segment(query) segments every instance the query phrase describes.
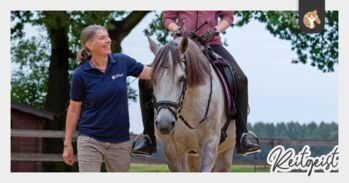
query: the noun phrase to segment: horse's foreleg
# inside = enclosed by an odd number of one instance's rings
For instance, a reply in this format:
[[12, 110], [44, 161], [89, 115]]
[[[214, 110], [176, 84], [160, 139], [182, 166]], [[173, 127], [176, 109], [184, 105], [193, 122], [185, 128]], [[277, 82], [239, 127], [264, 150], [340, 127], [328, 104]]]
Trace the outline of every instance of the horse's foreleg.
[[234, 148], [235, 147], [231, 147], [218, 154], [216, 160], [215, 159], [215, 164], [213, 170], [215, 172], [229, 172], [231, 168], [232, 162], [232, 156]]
[[201, 162], [200, 171], [203, 172], [210, 172], [212, 169], [217, 155], [217, 151], [219, 142], [219, 139], [216, 137], [210, 137], [205, 143], [201, 151], [201, 159], [200, 164]]
[[189, 171], [194, 172], [199, 172], [200, 170], [200, 156], [198, 155], [187, 155], [187, 167]]
[[163, 147], [163, 151], [165, 156], [166, 161], [171, 172], [182, 172], [187, 171], [186, 168], [186, 160], [184, 154], [180, 153], [175, 146], [171, 143], [164, 143]]

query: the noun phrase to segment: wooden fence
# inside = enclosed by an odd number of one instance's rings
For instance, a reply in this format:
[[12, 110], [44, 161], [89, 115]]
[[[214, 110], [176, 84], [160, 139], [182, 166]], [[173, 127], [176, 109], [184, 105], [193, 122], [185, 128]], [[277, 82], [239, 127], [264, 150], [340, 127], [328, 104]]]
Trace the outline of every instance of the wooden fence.
[[[270, 145], [273, 147], [280, 145], [301, 146], [308, 145], [312, 147], [333, 147], [337, 145], [339, 141], [326, 141], [304, 140], [297, 140], [275, 139], [261, 139], [260, 144]], [[11, 129], [11, 137], [23, 137], [46, 138], [59, 138], [64, 139], [64, 131], [38, 130]], [[53, 154], [31, 153], [11, 153], [11, 161], [42, 161], [59, 162], [63, 162], [62, 154]], [[234, 160], [234, 165], [259, 166], [268, 166], [265, 160], [247, 159], [249, 160]], [[166, 162], [163, 160], [159, 160], [151, 158], [133, 157], [132, 160], [133, 163], [146, 163], [159, 164], [163, 164]], [[132, 136], [131, 140], [135, 138]], [[77, 162], [77, 158], [75, 157], [75, 158]], [[76, 137], [76, 134], [73, 136]]]

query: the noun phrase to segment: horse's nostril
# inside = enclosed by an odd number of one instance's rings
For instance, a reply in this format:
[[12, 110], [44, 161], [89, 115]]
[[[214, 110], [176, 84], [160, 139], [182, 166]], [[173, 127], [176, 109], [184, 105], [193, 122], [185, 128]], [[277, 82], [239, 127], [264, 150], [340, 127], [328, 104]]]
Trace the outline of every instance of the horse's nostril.
[[158, 120], [155, 120], [155, 125], [158, 126], [158, 122], [159, 124]]
[[175, 125], [175, 121], [172, 121], [171, 123], [172, 129]]

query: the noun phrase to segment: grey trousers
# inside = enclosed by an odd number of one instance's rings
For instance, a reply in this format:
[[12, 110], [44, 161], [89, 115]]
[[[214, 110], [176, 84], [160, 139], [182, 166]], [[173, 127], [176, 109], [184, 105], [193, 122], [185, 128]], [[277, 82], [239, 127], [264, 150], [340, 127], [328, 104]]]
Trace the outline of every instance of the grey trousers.
[[79, 136], [78, 139], [77, 146], [78, 162], [79, 168], [79, 172], [100, 172], [103, 161], [106, 165], [106, 167], [108, 172], [128, 172], [129, 170], [131, 159], [131, 145], [129, 141], [118, 143], [101, 142], [93, 138], [85, 136]]

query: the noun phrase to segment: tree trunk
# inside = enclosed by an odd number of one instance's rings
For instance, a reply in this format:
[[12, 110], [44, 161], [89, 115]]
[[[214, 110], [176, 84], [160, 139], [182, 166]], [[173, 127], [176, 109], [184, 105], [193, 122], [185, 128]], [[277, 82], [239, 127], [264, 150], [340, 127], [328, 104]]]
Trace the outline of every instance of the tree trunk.
[[[47, 28], [51, 44], [51, 52], [49, 70], [48, 89], [47, 94], [46, 105], [46, 109], [55, 113], [59, 116], [56, 119], [46, 124], [46, 129], [53, 130], [63, 130], [67, 105], [67, 101], [69, 100], [69, 81], [68, 76], [69, 62], [68, 64], [69, 56], [68, 31], [68, 16], [66, 12], [62, 11], [57, 12], [51, 11], [44, 11], [44, 23]], [[63, 143], [61, 139], [48, 139], [46, 145], [46, 153], [62, 153]]]

